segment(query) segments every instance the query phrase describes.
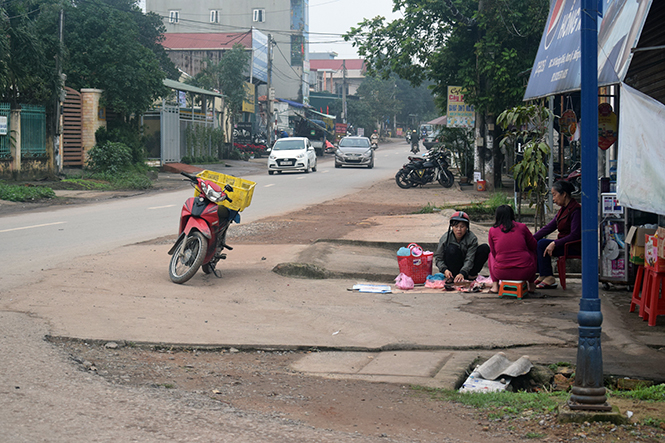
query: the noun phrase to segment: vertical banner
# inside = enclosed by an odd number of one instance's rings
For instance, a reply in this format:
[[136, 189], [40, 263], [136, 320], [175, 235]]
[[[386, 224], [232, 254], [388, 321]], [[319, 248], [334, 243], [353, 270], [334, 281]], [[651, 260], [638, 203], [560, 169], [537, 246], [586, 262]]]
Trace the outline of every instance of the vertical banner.
[[242, 104], [242, 112], [255, 113], [255, 85], [250, 83], [245, 83], [244, 87], [245, 89], [245, 99]]
[[447, 108], [447, 127], [464, 128], [475, 128], [475, 111], [473, 106], [465, 104], [464, 99], [464, 91], [462, 87], [456, 86], [448, 86], [448, 95], [447, 99], [448, 103]]

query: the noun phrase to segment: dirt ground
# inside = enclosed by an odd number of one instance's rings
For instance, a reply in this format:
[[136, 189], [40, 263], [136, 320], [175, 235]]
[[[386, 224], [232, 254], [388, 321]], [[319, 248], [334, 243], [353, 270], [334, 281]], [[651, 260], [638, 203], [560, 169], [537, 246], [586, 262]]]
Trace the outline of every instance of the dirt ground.
[[[530, 413], [499, 420], [490, 419], [487, 414], [466, 406], [433, 399], [424, 391], [410, 386], [347, 380], [336, 380], [309, 376], [290, 369], [290, 364], [303, 356], [303, 352], [239, 352], [235, 350], [201, 351], [178, 349], [143, 349], [124, 342], [117, 346], [76, 341], [55, 341], [54, 345], [70, 356], [77, 369], [102, 377], [111, 384], [143, 387], [176, 394], [180, 391], [207, 397], [243, 410], [272, 414], [319, 428], [384, 438], [388, 441], [449, 442], [510, 442], [523, 440], [557, 442], [584, 440], [594, 442], [656, 442], [665, 440], [663, 428], [632, 424], [617, 426], [609, 423], [559, 424], [554, 414]], [[453, 187], [446, 190], [435, 184], [421, 189], [401, 190], [389, 179], [360, 193], [304, 209], [284, 216], [265, 219], [239, 227], [229, 234], [234, 243], [274, 243], [279, 229], [279, 242], [309, 242], [319, 238], [334, 238], [367, 225], [365, 219], [372, 216], [411, 213], [429, 203], [436, 205], [455, 202], [477, 201], [487, 197], [468, 188]], [[665, 413], [659, 404], [642, 404], [614, 399], [612, 403], [623, 410], [642, 410], [651, 417], [665, 419]], [[20, 205], [26, 210], [48, 206], [49, 202]], [[171, 181], [151, 192], [185, 185]], [[67, 202], [58, 204], [77, 204], [75, 200]]]

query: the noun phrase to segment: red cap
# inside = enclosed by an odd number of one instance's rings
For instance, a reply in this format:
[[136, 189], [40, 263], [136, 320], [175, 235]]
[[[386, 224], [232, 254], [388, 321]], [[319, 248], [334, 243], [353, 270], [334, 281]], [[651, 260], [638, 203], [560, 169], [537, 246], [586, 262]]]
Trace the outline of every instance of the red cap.
[[467, 225], [470, 221], [468, 214], [462, 211], [457, 211], [451, 216], [450, 221], [462, 221], [467, 223]]

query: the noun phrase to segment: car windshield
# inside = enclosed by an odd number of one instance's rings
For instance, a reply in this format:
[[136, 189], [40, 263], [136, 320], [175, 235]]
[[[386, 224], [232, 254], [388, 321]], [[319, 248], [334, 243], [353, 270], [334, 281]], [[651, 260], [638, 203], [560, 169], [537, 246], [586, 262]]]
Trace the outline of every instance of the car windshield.
[[370, 146], [369, 140], [365, 139], [350, 139], [346, 138], [348, 139], [342, 139], [339, 144], [339, 147], [360, 147], [369, 148]]
[[304, 149], [304, 144], [302, 140], [279, 140], [274, 143], [273, 150], [277, 151], [278, 150], [300, 150]]

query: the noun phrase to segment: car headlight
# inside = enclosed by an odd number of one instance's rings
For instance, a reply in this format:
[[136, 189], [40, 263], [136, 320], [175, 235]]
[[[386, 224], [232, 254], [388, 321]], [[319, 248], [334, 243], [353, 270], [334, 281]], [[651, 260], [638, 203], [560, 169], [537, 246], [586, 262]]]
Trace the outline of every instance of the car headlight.
[[342, 157], [343, 155], [342, 151], [338, 149], [335, 151], [335, 155], [339, 157]]
[[299, 153], [296, 157], [296, 158], [301, 159], [305, 157], [305, 153], [303, 152]]
[[224, 194], [220, 188], [211, 184], [208, 182], [203, 182], [202, 188], [204, 195], [212, 202], [217, 203], [223, 201]]
[[271, 154], [269, 157], [270, 160], [275, 160], [276, 158], [277, 157]]
[[364, 152], [363, 156], [367, 157], [371, 157], [372, 153], [372, 149], [371, 148], [369, 149], [368, 150]]

